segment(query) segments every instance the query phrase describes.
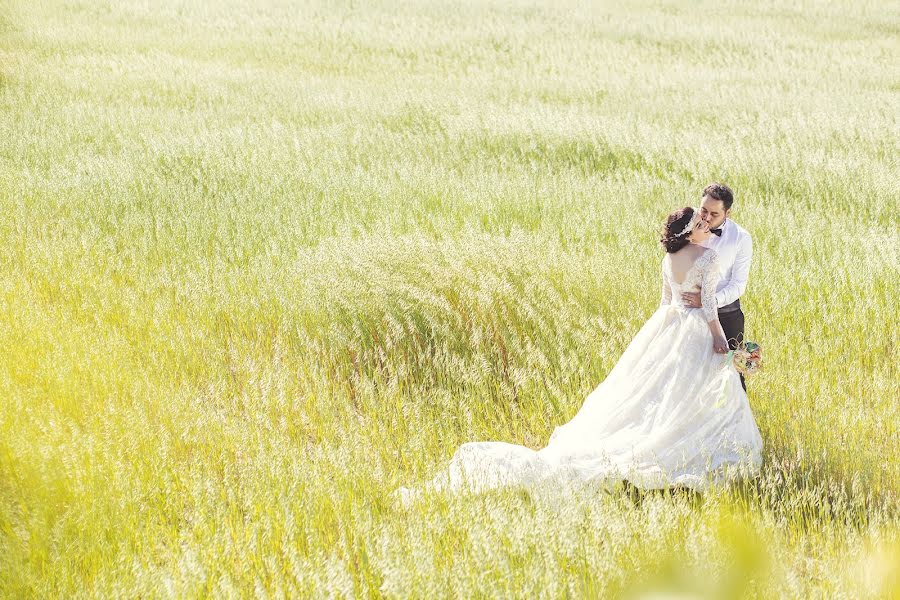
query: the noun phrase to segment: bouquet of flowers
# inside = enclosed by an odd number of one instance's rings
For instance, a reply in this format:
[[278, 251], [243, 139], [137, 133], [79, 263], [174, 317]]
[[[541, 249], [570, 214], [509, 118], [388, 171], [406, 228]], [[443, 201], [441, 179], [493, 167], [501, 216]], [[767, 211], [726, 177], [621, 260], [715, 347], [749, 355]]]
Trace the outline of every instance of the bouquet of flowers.
[[732, 361], [736, 370], [745, 376], [752, 375], [761, 369], [762, 358], [761, 357], [761, 345], [752, 341], [746, 340], [741, 342], [737, 345], [737, 349], [733, 350], [728, 353], [728, 360]]

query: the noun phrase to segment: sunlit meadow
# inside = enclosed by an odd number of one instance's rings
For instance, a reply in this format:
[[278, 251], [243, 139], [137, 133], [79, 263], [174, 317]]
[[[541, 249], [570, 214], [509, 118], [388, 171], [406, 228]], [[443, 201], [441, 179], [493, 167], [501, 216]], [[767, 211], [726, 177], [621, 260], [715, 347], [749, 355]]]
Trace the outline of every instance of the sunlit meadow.
[[[640, 597], [663, 589], [705, 598], [886, 597], [900, 589], [900, 376], [898, 372], [900, 9], [897, 2], [719, 3], [379, 2], [9, 0], [0, 7], [0, 594], [7, 597], [503, 597]], [[749, 398], [766, 446], [760, 478], [702, 495], [571, 490], [567, 498], [513, 489], [472, 496], [430, 495], [406, 510], [391, 502], [390, 491], [431, 477], [462, 442], [490, 438], [541, 447], [603, 378], [660, 299], [658, 227], [669, 210], [695, 202], [711, 180], [727, 181], [736, 191], [735, 219], [754, 234], [755, 253], [745, 305], [748, 336], [765, 347], [766, 369], [749, 381]]]

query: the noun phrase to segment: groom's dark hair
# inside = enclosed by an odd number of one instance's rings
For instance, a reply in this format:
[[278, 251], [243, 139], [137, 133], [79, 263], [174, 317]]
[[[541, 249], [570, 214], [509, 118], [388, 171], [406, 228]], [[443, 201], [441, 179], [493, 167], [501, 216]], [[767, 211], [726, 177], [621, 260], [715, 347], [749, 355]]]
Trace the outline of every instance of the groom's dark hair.
[[712, 199], [722, 201], [725, 210], [729, 210], [733, 204], [733, 192], [727, 185], [717, 182], [713, 182], [706, 186], [701, 197], [708, 196]]

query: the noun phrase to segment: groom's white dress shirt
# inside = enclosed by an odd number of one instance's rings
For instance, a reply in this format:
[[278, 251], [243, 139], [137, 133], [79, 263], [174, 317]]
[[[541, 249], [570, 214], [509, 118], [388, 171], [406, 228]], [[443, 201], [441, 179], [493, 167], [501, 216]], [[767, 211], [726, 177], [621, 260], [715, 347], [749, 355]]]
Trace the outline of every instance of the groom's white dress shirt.
[[745, 291], [749, 276], [752, 254], [752, 240], [749, 232], [727, 218], [721, 226], [722, 236], [711, 235], [709, 239], [700, 244], [705, 247], [711, 248], [717, 252], [721, 278], [717, 286], [716, 295], [716, 302], [718, 307], [723, 307], [737, 300]]

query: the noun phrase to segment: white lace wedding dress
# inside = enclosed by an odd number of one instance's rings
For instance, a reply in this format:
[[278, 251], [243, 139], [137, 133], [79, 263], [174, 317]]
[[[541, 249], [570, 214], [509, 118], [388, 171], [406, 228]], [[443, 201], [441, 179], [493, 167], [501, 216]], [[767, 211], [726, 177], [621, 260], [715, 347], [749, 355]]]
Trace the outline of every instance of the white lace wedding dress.
[[[637, 333], [607, 377], [587, 397], [577, 414], [567, 423], [555, 428], [546, 447], [538, 450], [506, 442], [487, 441], [463, 443], [456, 451], [447, 467], [424, 486], [433, 489], [467, 489], [476, 491], [504, 485], [559, 484], [568, 481], [593, 482], [608, 490], [625, 479], [641, 489], [681, 486], [699, 490], [726, 480], [756, 474], [761, 463], [762, 440], [737, 372], [724, 355], [715, 353], [707, 322], [716, 314], [715, 293], [719, 272], [715, 251], [709, 249], [696, 260], [681, 283], [675, 282], [668, 256], [663, 259], [662, 303]], [[702, 308], [688, 308], [681, 303], [681, 291], [696, 291], [700, 287]], [[423, 490], [401, 487], [396, 492], [405, 503]]]

